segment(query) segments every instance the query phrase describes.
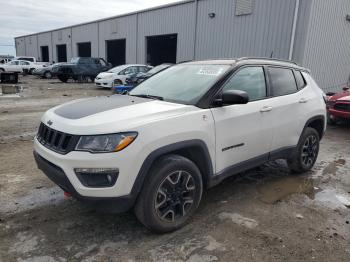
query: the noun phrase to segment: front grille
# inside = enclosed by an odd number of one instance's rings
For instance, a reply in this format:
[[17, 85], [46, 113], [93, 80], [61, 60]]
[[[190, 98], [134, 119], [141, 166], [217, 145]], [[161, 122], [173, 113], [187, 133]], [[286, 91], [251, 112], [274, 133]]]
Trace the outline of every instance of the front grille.
[[336, 103], [334, 107], [335, 110], [344, 111], [349, 111], [350, 113], [350, 102], [349, 104], [343, 103]]
[[79, 136], [64, 133], [53, 129], [49, 127], [42, 123], [41, 122], [37, 135], [37, 139], [41, 144], [50, 149], [58, 153], [62, 154], [66, 154], [73, 150], [74, 150], [75, 147], [79, 138]]

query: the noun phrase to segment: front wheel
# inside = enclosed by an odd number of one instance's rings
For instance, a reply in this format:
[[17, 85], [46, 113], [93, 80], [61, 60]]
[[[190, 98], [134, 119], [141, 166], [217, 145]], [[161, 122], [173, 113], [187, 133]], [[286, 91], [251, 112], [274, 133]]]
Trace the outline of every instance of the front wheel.
[[141, 223], [151, 230], [157, 233], [164, 233], [173, 231], [178, 229], [185, 225], [189, 218], [191, 217], [198, 207], [202, 196], [203, 186], [201, 174], [197, 166], [190, 160], [184, 157], [177, 155], [168, 155], [158, 160], [156, 165], [152, 167], [139, 196], [135, 208], [135, 214]]
[[320, 141], [318, 132], [313, 128], [307, 127], [300, 138], [296, 151], [288, 161], [288, 164], [292, 172], [297, 173], [301, 173], [309, 171], [314, 165], [317, 159], [319, 151], [319, 145]]
[[60, 81], [66, 83], [68, 81], [69, 77], [66, 75], [59, 75], [57, 76]]

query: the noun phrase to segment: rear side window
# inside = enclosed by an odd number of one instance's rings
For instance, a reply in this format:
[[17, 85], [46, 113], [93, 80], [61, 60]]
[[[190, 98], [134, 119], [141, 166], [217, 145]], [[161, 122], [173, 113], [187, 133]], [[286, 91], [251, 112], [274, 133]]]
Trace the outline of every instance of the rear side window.
[[139, 66], [138, 68], [138, 72], [145, 72], [149, 71], [149, 68], [144, 66]]
[[301, 72], [299, 71], [294, 71], [295, 75], [295, 77], [297, 84], [299, 90], [304, 88], [306, 85], [306, 83], [304, 77], [303, 77]]
[[295, 79], [293, 73], [293, 71], [289, 69], [279, 68], [269, 67], [269, 73], [271, 81], [272, 87], [272, 91], [274, 96], [281, 96], [291, 94], [297, 92], [297, 87]]
[[247, 67], [238, 71], [224, 86], [223, 90], [239, 90], [247, 92], [249, 97], [249, 101], [253, 101], [263, 99], [267, 97], [266, 90], [266, 85], [264, 71], [262, 67]]

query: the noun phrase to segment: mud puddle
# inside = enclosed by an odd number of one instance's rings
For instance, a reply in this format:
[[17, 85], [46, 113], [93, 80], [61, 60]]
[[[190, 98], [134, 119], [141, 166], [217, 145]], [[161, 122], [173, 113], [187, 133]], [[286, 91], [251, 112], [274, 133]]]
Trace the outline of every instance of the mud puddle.
[[260, 199], [263, 202], [269, 204], [273, 204], [293, 194], [302, 194], [307, 195], [310, 199], [314, 199], [316, 193], [320, 191], [320, 189], [314, 186], [314, 181], [312, 178], [308, 178], [299, 176], [288, 176], [286, 177], [279, 178], [266, 181], [258, 187], [258, 192], [261, 194]]
[[283, 178], [272, 179], [265, 181], [260, 185], [258, 187], [258, 191], [260, 195], [260, 200], [265, 203], [270, 204], [274, 204], [278, 202], [283, 200], [289, 196], [296, 194], [302, 195], [306, 195], [309, 199], [315, 201], [315, 204], [320, 205], [333, 209], [343, 208], [347, 209], [350, 208], [350, 194], [341, 189], [327, 188], [322, 189], [317, 186], [318, 183], [317, 180], [309, 177], [294, 176], [281, 177]]

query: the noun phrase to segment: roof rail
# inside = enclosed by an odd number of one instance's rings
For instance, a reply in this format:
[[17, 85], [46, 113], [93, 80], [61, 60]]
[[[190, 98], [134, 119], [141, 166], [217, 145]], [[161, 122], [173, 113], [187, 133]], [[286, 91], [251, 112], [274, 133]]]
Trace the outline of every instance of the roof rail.
[[274, 58], [260, 57], [241, 57], [243, 58], [239, 58], [235, 61], [239, 62], [237, 61], [250, 60], [259, 60], [259, 59], [263, 60], [276, 61], [290, 63], [297, 65], [299, 65], [295, 62], [290, 60], [286, 60]]

